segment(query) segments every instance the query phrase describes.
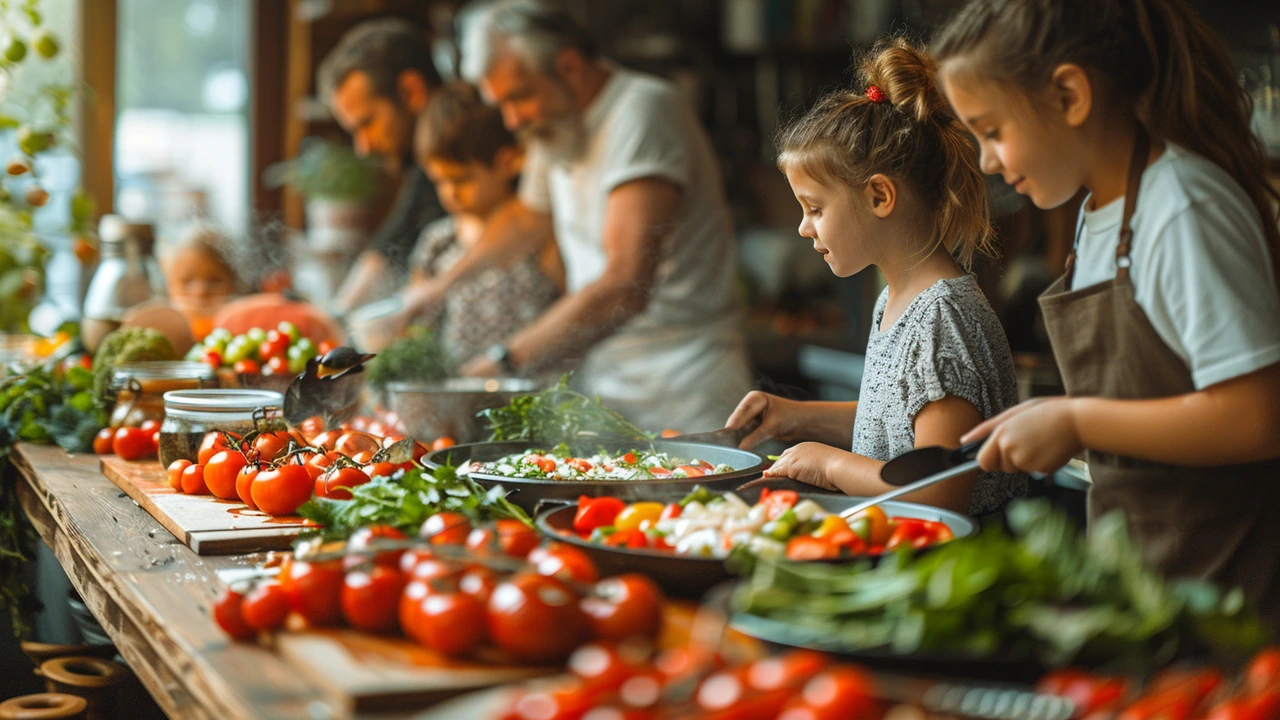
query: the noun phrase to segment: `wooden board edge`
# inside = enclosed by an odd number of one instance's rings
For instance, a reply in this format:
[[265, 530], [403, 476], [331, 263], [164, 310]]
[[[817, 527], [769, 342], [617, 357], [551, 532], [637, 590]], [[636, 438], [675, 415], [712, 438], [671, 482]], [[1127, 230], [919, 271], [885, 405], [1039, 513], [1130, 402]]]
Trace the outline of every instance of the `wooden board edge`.
[[206, 556], [219, 555], [235, 555], [278, 550], [289, 550], [293, 541], [306, 527], [277, 528], [243, 529], [188, 532], [186, 544], [197, 554]]
[[147, 508], [148, 503], [154, 506], [154, 502], [150, 500], [145, 490], [131, 482], [103, 458], [99, 458], [99, 467], [102, 474], [150, 515], [180, 542], [187, 544], [187, 532], [171, 516], [162, 512], [153, 512]]

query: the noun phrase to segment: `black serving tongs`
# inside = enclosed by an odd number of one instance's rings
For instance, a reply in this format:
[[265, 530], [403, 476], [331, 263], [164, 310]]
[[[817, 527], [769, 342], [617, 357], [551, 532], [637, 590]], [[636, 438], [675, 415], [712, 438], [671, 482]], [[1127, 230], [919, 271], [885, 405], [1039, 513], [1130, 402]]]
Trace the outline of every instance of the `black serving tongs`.
[[976, 456], [984, 441], [978, 440], [954, 449], [935, 446], [916, 449], [903, 454], [885, 464], [881, 471], [881, 480], [895, 488], [851, 507], [840, 513], [847, 519], [868, 508], [882, 503], [967, 474], [980, 469]]

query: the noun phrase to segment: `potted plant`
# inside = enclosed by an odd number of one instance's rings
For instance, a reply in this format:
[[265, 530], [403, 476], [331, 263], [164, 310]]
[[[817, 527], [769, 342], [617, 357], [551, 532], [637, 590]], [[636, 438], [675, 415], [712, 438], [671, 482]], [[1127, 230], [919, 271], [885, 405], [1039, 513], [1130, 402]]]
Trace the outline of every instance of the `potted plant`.
[[349, 146], [314, 137], [304, 139], [297, 157], [271, 166], [264, 174], [264, 182], [269, 186], [289, 185], [305, 199], [308, 232], [307, 237], [309, 249], [319, 253], [351, 254], [359, 251], [363, 238], [362, 225], [364, 204], [380, 191], [381, 177], [375, 162], [359, 157]]

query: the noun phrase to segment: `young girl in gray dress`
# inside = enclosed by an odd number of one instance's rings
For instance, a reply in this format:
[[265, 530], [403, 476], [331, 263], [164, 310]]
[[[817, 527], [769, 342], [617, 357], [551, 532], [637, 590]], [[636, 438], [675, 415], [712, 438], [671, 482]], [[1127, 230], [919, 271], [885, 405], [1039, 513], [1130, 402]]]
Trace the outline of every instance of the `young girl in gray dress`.
[[[972, 144], [936, 87], [933, 60], [901, 39], [881, 44], [861, 66], [862, 87], [831, 93], [781, 134], [778, 162], [805, 214], [799, 228], [840, 278], [877, 266], [889, 284], [876, 303], [858, 403], [798, 402], [759, 392], [747, 394], [726, 424], [737, 429], [760, 423], [741, 443], [747, 449], [768, 438], [801, 443], [786, 450], [765, 476], [790, 478], [828, 489], [866, 497], [891, 489], [878, 478], [883, 463], [911, 449], [931, 445], [958, 447], [960, 435], [1018, 401], [1011, 354], [1002, 327], [967, 267], [976, 253], [993, 254], [985, 185]], [[978, 515], [994, 512], [1024, 490], [1025, 481], [1011, 474], [985, 473], [940, 484], [908, 497], [912, 500]]]

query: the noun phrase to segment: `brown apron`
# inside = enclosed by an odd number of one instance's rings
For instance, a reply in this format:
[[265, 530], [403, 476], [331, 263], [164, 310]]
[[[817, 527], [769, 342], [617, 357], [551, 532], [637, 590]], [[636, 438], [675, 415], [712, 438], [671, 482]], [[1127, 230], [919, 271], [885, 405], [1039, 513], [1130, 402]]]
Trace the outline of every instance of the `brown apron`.
[[[1211, 579], [1226, 587], [1241, 586], [1273, 630], [1280, 627], [1280, 461], [1207, 468], [1175, 466], [1091, 451], [1086, 454], [1094, 486], [1089, 494], [1089, 515], [1091, 519], [1117, 508], [1125, 513], [1131, 535], [1148, 565], [1172, 577]], [[1072, 291], [1074, 252], [1068, 260], [1066, 273], [1039, 298], [1045, 324], [1068, 395], [1128, 399], [1160, 398], [1196, 391], [1188, 365], [1164, 343], [1135, 299], [1130, 273], [1131, 220], [1148, 154], [1147, 138], [1141, 133], [1131, 161], [1117, 251], [1117, 272], [1114, 280]]]

